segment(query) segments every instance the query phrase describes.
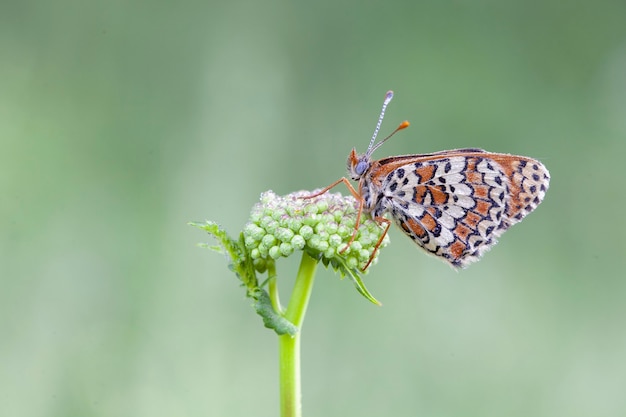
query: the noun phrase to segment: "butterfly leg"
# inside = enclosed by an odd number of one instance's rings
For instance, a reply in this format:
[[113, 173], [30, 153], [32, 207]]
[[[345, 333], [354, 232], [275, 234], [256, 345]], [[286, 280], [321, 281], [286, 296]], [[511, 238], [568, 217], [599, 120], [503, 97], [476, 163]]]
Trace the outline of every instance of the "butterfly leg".
[[[346, 246], [339, 251], [339, 253], [344, 253], [351, 245], [354, 241], [358, 232], [361, 222], [361, 218], [365, 200], [361, 198], [359, 194], [353, 194], [359, 203], [359, 206], [356, 220], [353, 232], [351, 237]], [[371, 258], [370, 261], [371, 263]]]
[[373, 219], [379, 224], [385, 224], [385, 229], [375, 246], [369, 259], [367, 263], [362, 269], [364, 272], [369, 266], [373, 260], [375, 255], [379, 248], [391, 225], [391, 221], [383, 217], [380, 216]]
[[338, 185], [342, 182], [344, 183], [350, 192], [355, 198], [360, 199], [358, 192], [354, 188], [347, 178], [343, 177], [326, 187], [320, 191], [310, 195], [301, 198], [308, 199], [317, 197], [327, 192]]

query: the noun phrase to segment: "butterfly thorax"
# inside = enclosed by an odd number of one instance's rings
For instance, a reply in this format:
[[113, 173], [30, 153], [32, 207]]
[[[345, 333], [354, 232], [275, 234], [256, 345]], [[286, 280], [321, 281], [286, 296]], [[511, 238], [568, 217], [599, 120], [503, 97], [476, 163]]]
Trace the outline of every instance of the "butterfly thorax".
[[380, 165], [377, 161], [372, 161], [368, 154], [358, 155], [354, 148], [348, 157], [347, 166], [349, 175], [352, 180], [360, 182], [358, 188], [363, 201], [363, 210], [373, 216], [378, 216], [382, 215], [386, 207], [380, 204], [379, 198], [383, 196], [380, 192], [381, 183], [379, 179], [372, 177]]

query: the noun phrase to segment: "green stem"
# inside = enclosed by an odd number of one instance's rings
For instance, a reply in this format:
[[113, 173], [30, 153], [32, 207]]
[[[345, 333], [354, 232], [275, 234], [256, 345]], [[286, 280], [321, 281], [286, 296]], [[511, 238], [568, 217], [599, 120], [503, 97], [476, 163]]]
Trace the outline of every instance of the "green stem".
[[301, 417], [300, 349], [301, 329], [313, 285], [317, 262], [304, 251], [290, 300], [284, 316], [298, 328], [298, 333], [293, 337], [287, 334], [279, 336], [280, 385], [281, 417]]
[[279, 295], [278, 290], [276, 269], [274, 263], [270, 263], [268, 266], [268, 287], [270, 299], [275, 312], [279, 314], [283, 314], [283, 309], [280, 303]]

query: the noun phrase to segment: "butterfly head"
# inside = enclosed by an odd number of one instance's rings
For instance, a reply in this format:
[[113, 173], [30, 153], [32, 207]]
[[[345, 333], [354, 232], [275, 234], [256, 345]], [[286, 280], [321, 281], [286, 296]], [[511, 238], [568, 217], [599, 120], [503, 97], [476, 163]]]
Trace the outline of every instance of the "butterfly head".
[[356, 149], [353, 148], [348, 158], [347, 163], [347, 168], [349, 173], [352, 180], [357, 181], [362, 177], [365, 172], [367, 172], [371, 165], [369, 153], [359, 155], [356, 153]]

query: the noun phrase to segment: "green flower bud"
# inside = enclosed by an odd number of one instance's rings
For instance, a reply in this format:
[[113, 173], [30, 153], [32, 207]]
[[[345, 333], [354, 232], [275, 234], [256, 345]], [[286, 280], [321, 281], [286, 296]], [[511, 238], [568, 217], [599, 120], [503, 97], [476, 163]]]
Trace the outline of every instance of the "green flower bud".
[[348, 250], [352, 253], [357, 253], [361, 251], [363, 247], [360, 241], [361, 240], [355, 240], [351, 245]]
[[283, 227], [279, 227], [276, 231], [276, 235], [277, 239], [283, 242], [287, 242], [291, 241], [291, 240], [295, 234], [296, 233], [288, 228]]
[[267, 262], [265, 259], [261, 258], [253, 260], [253, 265], [254, 267], [258, 272], [263, 273], [267, 268]]
[[291, 244], [287, 243], [281, 243], [280, 246], [280, 251], [281, 255], [286, 257], [290, 255], [294, 251], [294, 247]]
[[313, 237], [314, 232], [313, 228], [307, 225], [305, 225], [301, 227], [298, 232], [300, 236], [301, 236], [306, 240], [311, 239], [312, 235]]
[[281, 251], [279, 246], [273, 246], [269, 249], [268, 254], [272, 259], [277, 259], [281, 257], [282, 255]]
[[248, 223], [245, 227], [244, 232], [245, 237], [246, 235], [246, 239], [250, 238], [253, 241], [260, 241], [265, 234], [266, 234], [265, 229], [262, 228], [253, 223]]
[[305, 247], [306, 242], [305, 238], [300, 235], [296, 235], [292, 238], [291, 243], [291, 245], [295, 248], [301, 250]]
[[359, 261], [356, 257], [352, 256], [349, 256], [346, 261], [346, 265], [347, 264], [349, 268], [357, 268], [358, 264], [359, 266]]
[[331, 246], [335, 248], [336, 248], [342, 243], [342, 239], [340, 235], [336, 234], [332, 234], [331, 236], [330, 234], [328, 241]]
[[262, 244], [269, 248], [269, 247], [273, 246], [276, 241], [277, 240], [275, 236], [271, 234], [264, 235], [261, 241]]
[[[328, 192], [313, 198], [305, 198], [315, 192], [302, 191], [283, 196], [279, 196], [269, 190], [261, 195], [260, 202], [255, 205], [243, 233], [245, 245], [250, 251], [254, 266], [258, 271], [265, 270], [268, 262], [291, 255], [296, 250], [304, 250], [316, 258], [320, 257], [342, 264], [351, 269], [362, 268], [367, 264], [384, 229], [365, 213], [361, 217], [361, 223], [354, 240], [346, 250], [341, 252], [353, 236], [358, 204], [352, 196], [347, 197]], [[386, 236], [381, 243], [379, 250], [390, 242]], [[374, 256], [373, 263], [378, 255], [377, 250]]]

